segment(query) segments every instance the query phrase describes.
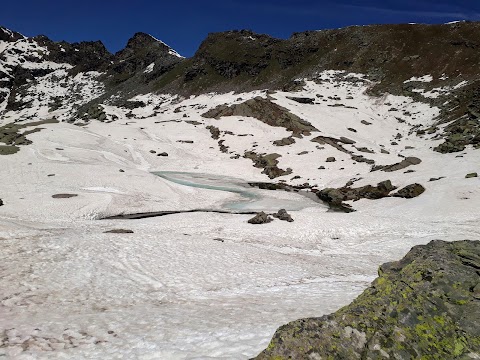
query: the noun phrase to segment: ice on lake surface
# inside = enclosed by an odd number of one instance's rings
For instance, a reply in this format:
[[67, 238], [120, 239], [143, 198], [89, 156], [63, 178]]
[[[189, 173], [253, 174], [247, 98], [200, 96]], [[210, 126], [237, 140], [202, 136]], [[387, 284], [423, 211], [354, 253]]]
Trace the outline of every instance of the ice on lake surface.
[[209, 174], [185, 172], [173, 172], [164, 171], [152, 173], [174, 183], [191, 187], [211, 190], [229, 192], [236, 195], [234, 199], [227, 201], [220, 206], [224, 210], [251, 211], [276, 211], [282, 208], [292, 211], [300, 210], [311, 207], [326, 207], [323, 203], [313, 200], [306, 191], [294, 192], [289, 192], [281, 190], [276, 191], [259, 189], [251, 186], [246, 182], [237, 178], [225, 176], [221, 176]]

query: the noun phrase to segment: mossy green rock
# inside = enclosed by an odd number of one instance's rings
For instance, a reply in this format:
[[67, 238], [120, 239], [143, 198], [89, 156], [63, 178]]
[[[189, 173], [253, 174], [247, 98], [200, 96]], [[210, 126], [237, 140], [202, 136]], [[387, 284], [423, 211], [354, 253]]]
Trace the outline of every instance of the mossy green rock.
[[414, 247], [402, 260], [382, 265], [379, 270], [379, 276], [368, 289], [349, 305], [332, 314], [318, 318], [303, 319], [292, 322], [278, 329], [267, 349], [260, 354], [257, 359], [395, 359], [478, 359], [480, 355], [480, 241], [464, 241], [454, 242], [432, 241], [427, 245]]

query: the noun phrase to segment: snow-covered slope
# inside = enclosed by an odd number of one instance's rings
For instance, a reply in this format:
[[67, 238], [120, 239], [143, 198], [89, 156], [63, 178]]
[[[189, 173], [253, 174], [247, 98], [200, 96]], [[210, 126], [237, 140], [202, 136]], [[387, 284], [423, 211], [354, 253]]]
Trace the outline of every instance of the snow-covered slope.
[[[50, 50], [24, 37], [1, 43], [0, 60], [8, 81], [7, 91], [15, 90], [0, 116], [0, 183], [0, 236], [1, 246], [0, 289], [0, 354], [15, 359], [105, 358], [180, 359], [246, 359], [264, 349], [276, 328], [287, 321], [329, 313], [350, 302], [374, 278], [379, 264], [403, 256], [411, 247], [435, 239], [454, 240], [479, 238], [480, 180], [465, 175], [479, 171], [480, 153], [472, 142], [463, 151], [443, 154], [432, 150], [446, 140], [439, 135], [450, 123], [439, 123], [440, 104], [452, 100], [452, 92], [466, 86], [463, 79], [451, 80], [445, 89], [437, 92], [435, 105], [429, 97], [370, 93], [376, 84], [368, 75], [327, 69], [299, 81], [296, 88], [190, 95], [150, 91], [135, 96], [111, 92], [111, 68], [74, 72], [78, 64], [46, 61], [44, 57]], [[181, 185], [152, 174], [157, 171], [183, 172], [194, 179], [195, 174], [223, 176], [226, 183], [275, 182], [316, 190], [332, 187], [373, 185], [389, 179], [398, 188], [418, 182], [426, 191], [414, 199], [391, 197], [350, 202], [357, 211], [349, 214], [328, 211], [328, 206], [296, 193], [268, 192], [277, 204], [305, 203], [291, 212], [293, 224], [277, 220], [260, 226], [247, 223], [251, 215], [203, 212], [185, 213], [135, 220], [103, 219], [114, 215], [166, 211], [225, 210], [225, 204], [242, 198], [239, 193]], [[120, 57], [127, 63], [122, 69], [136, 80], [160, 70], [150, 56], [130, 58], [136, 48], [152, 41], [152, 37], [140, 33]], [[434, 75], [422, 73], [402, 79], [408, 86], [443, 81]], [[421, 159], [417, 164], [395, 171], [383, 171], [380, 166], [397, 164], [409, 156]], [[276, 154], [276, 167], [287, 173], [265, 172], [270, 154]], [[23, 70], [39, 71], [16, 85]], [[128, 229], [130, 233], [104, 233], [113, 229]], [[308, 123], [309, 131], [294, 130]], [[208, 116], [221, 110], [223, 116]]]

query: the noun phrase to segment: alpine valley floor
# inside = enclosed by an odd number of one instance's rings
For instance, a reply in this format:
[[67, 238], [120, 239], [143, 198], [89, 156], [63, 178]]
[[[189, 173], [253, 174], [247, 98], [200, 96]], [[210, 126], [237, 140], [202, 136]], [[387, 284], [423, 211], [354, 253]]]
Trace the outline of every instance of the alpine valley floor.
[[[479, 239], [480, 186], [478, 178], [465, 178], [466, 174], [479, 170], [480, 152], [470, 146], [460, 153], [441, 154], [431, 150], [443, 140], [427, 135], [420, 137], [410, 130], [417, 124], [426, 127], [433, 123], [439, 109], [406, 97], [387, 95], [379, 99], [365, 94], [369, 83], [357, 74], [338, 80], [336, 72], [326, 72], [318, 83], [308, 81], [302, 92], [254, 92], [239, 94], [207, 94], [184, 99], [174, 96], [143, 95], [133, 99], [146, 103], [126, 117], [127, 109], [104, 105], [106, 115], [115, 120], [104, 122], [93, 120], [79, 126], [65, 122], [42, 124], [42, 130], [26, 135], [31, 142], [14, 154], [0, 156], [1, 205], [0, 210], [0, 356], [16, 359], [243, 359], [257, 355], [268, 343], [277, 327], [292, 320], [328, 314], [353, 301], [375, 277], [379, 264], [402, 258], [412, 246], [435, 239], [448, 240]], [[295, 222], [289, 223], [277, 220], [265, 225], [248, 225], [249, 215], [193, 213], [135, 220], [100, 220], [118, 214], [173, 210], [218, 209], [240, 196], [228, 192], [183, 186], [154, 175], [153, 171], [178, 171], [227, 176], [245, 182], [272, 181], [243, 154], [246, 150], [265, 154], [278, 153], [278, 167], [292, 172], [277, 178], [295, 186], [306, 182], [319, 188], [344, 186], [352, 177], [359, 186], [390, 180], [399, 188], [416, 182], [425, 186], [425, 193], [413, 199], [394, 198], [349, 202], [358, 211], [348, 214], [328, 211], [328, 207], [311, 201], [305, 209], [289, 210]], [[275, 146], [272, 142], [292, 135], [283, 127], [270, 125], [250, 116], [225, 116], [218, 119], [201, 116], [216, 106], [238, 104], [259, 97], [269, 100], [312, 124], [318, 131], [298, 138], [289, 146]], [[353, 139], [342, 147], [357, 154], [359, 148], [369, 148], [365, 156], [382, 165], [393, 164], [411, 155], [422, 160], [413, 171], [371, 172], [371, 165], [353, 160], [350, 154], [335, 147], [310, 141], [318, 136]], [[228, 151], [221, 152], [207, 125], [217, 127]], [[272, 190], [270, 196], [290, 200], [295, 194]], [[315, 104], [304, 105], [288, 97], [316, 98]], [[61, 111], [52, 114], [45, 110], [38, 118], [62, 117]], [[2, 117], [4, 126], [16, 117], [13, 112]], [[128, 229], [134, 233], [104, 233], [113, 229]], [[336, 157], [334, 162], [326, 162], [327, 157]]]

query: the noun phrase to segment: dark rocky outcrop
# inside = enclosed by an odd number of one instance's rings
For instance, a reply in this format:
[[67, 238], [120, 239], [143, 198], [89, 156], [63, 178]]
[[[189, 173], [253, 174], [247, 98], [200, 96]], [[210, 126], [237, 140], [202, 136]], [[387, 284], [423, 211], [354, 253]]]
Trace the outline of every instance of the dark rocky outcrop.
[[416, 183], [407, 186], [399, 190], [395, 194], [391, 195], [395, 197], [408, 198], [406, 199], [414, 198], [420, 195], [425, 192], [425, 188], [421, 185]]
[[379, 182], [376, 186], [368, 185], [357, 188], [353, 188], [349, 186], [345, 186], [340, 188], [326, 188], [321, 190], [316, 193], [321, 200], [329, 204], [330, 208], [337, 210], [348, 212], [354, 211], [353, 210], [350, 205], [343, 203], [346, 201], [357, 201], [361, 199], [367, 199], [374, 200], [383, 198], [389, 196], [390, 192], [396, 189], [392, 184], [390, 180]]
[[[8, 155], [13, 154], [19, 151], [19, 146], [30, 145], [33, 142], [26, 136], [40, 131], [44, 129], [36, 126], [47, 125], [45, 124], [59, 123], [55, 120], [45, 120], [43, 121], [31, 122], [26, 124], [16, 123], [10, 123], [6, 125], [0, 127], [0, 142], [6, 145], [0, 145], [0, 155]], [[33, 129], [26, 129], [31, 128]]]
[[286, 146], [294, 144], [296, 142], [292, 135], [289, 137], [283, 138], [279, 140], [275, 140], [273, 143], [273, 145], [278, 146]]
[[1, 26], [0, 27], [0, 41], [13, 42], [21, 39], [25, 37], [21, 34], [17, 32], [15, 32]]
[[248, 223], [253, 224], [262, 224], [269, 223], [274, 220], [269, 216], [269, 215], [264, 212], [259, 212], [252, 218], [248, 220]]
[[201, 115], [204, 116], [202, 117], [219, 119], [224, 116], [242, 116], [255, 118], [271, 126], [278, 127], [282, 127], [289, 131], [292, 131], [293, 135], [299, 137], [303, 135], [310, 135], [310, 133], [318, 130], [306, 121], [293, 114], [286, 109], [274, 103], [267, 99], [260, 97], [256, 97], [256, 98], [248, 100], [242, 103], [229, 106], [225, 105], [221, 105]]
[[[182, 60], [169, 46], [148, 34], [139, 32], [129, 39], [125, 48], [115, 54], [114, 61], [112, 68], [112, 73], [116, 74], [115, 79], [120, 82], [125, 78], [126, 79], [136, 73], [141, 72], [147, 82], [154, 79], [170, 70]], [[153, 63], [154, 65], [150, 72], [145, 73], [144, 70]]]
[[218, 140], [220, 136], [220, 132], [219, 128], [210, 125], [210, 126], [205, 127], [210, 131], [211, 135], [214, 140]]
[[432, 241], [427, 245], [414, 247], [402, 260], [382, 265], [379, 270], [379, 277], [356, 299], [349, 305], [332, 314], [317, 318], [303, 319], [292, 322], [279, 328], [275, 334], [269, 346], [256, 359], [260, 360], [305, 359], [430, 359], [434, 360], [455, 359], [474, 359], [480, 357], [480, 284], [479, 280], [480, 258], [480, 241], [462, 241], [450, 243], [441, 241]]
[[313, 104], [315, 100], [315, 98], [299, 97], [286, 97], [289, 99], [302, 104]]
[[335, 148], [340, 151], [348, 154], [352, 154], [353, 152], [344, 148], [342, 144], [351, 144], [355, 143], [355, 142], [343, 137], [339, 139], [331, 137], [321, 136], [319, 136], [314, 138], [310, 141], [323, 145], [327, 144]]
[[277, 166], [278, 164], [278, 158], [282, 156], [276, 153], [270, 154], [258, 154], [252, 151], [248, 151], [244, 153], [244, 157], [250, 159], [254, 162], [254, 166], [258, 168], [263, 168], [262, 173], [267, 175], [271, 179], [273, 179], [282, 176], [291, 174], [293, 172], [289, 167], [285, 170], [281, 169]]
[[294, 221], [290, 214], [284, 209], [280, 209], [277, 213], [272, 214], [273, 217], [283, 221], [292, 222]]
[[401, 170], [413, 165], [417, 165], [421, 163], [421, 159], [414, 157], [408, 157], [401, 161], [401, 162], [390, 165], [384, 165], [386, 166], [379, 165], [375, 166], [374, 170], [381, 170], [387, 172], [391, 172]]
[[0, 200], [0, 206], [3, 206], [4, 204], [3, 200], [1, 198]]
[[470, 173], [465, 176], [465, 178], [474, 178], [478, 177], [478, 173], [474, 172], [475, 173]]
[[458, 90], [447, 107], [444, 108], [441, 116], [442, 122], [452, 121], [444, 129], [443, 134], [444, 142], [433, 149], [441, 153], [450, 153], [462, 151], [469, 145], [477, 149], [480, 148], [480, 80], [474, 78], [469, 81], [470, 84]]
[[101, 41], [90, 41], [75, 43], [69, 43], [65, 41], [55, 42], [43, 35], [32, 38], [42, 46], [46, 47], [49, 51], [46, 60], [61, 63], [68, 63], [74, 67], [70, 71], [73, 75], [80, 72], [95, 71], [101, 72], [106, 71], [114, 59], [113, 55], [109, 52]]

